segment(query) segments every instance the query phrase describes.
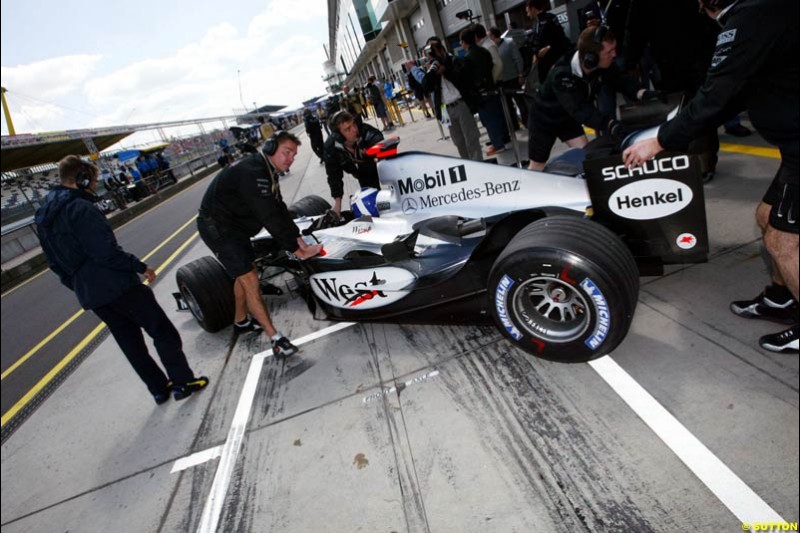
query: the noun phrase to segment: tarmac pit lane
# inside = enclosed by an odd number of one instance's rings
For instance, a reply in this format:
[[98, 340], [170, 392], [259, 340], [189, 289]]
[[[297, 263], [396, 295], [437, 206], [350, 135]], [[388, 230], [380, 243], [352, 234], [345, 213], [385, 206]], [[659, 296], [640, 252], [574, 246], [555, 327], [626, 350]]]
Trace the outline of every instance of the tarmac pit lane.
[[[782, 517], [767, 504], [650, 395], [608, 355], [588, 364], [699, 479], [741, 522], [746, 523], [758, 520], [783, 521]], [[252, 356], [249, 370], [226, 442], [222, 445], [202, 451], [176, 461], [172, 471], [176, 472], [221, 457], [217, 466], [213, 484], [205, 504], [198, 532], [217, 531], [236, 462], [240, 453], [255, 394], [257, 383], [264, 361], [272, 355], [269, 351]], [[380, 388], [375, 392], [363, 396], [360, 403], [365, 406], [394, 396], [398, 400], [406, 388], [427, 383], [443, 374], [438, 368], [426, 371], [413, 373], [400, 380], [395, 378], [392, 386]], [[330, 327], [297, 340], [299, 346], [338, 332], [355, 324], [345, 323]], [[357, 452], [352, 460], [352, 468], [361, 470], [370, 467], [370, 460], [365, 452]], [[424, 524], [427, 520], [424, 509], [417, 513], [419, 522]], [[302, 371], [289, 366], [287, 373]], [[292, 445], [299, 446], [300, 439], [295, 439]], [[635, 520], [628, 525], [644, 525]], [[297, 368], [303, 367], [303, 361], [297, 363]], [[402, 328], [407, 336], [410, 328]], [[447, 360], [460, 357], [456, 354]]]

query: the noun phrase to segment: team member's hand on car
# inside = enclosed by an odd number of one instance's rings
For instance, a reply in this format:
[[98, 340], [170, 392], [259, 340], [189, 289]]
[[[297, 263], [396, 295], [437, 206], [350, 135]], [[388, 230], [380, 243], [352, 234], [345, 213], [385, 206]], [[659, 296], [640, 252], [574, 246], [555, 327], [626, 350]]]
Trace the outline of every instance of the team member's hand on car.
[[299, 247], [294, 253], [297, 258], [302, 259], [307, 259], [315, 256], [319, 254], [322, 250], [323, 246], [320, 244], [314, 245], [310, 245], [305, 242], [301, 237], [297, 237], [297, 242]]

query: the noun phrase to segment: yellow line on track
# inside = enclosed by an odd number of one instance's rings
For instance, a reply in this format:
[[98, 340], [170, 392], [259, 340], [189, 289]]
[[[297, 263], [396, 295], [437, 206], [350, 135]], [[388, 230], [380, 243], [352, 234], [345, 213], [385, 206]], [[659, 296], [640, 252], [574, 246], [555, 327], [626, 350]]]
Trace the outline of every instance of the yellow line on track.
[[[780, 159], [781, 157], [778, 149], [770, 147], [764, 147], [749, 145], [726, 143], [720, 143], [720, 151], [732, 153], [737, 153], [747, 155], [751, 155], [774, 159]], [[596, 131], [592, 128], [584, 127], [584, 130], [587, 135], [595, 135]]]
[[[47, 386], [60, 371], [64, 368], [91, 342], [106, 328], [105, 323], [100, 323], [96, 328], [85, 337], [12, 407], [7, 412], [3, 414], [0, 423], [0, 427], [3, 427], [39, 393]], [[155, 270], [159, 275], [165, 268], [171, 264], [180, 253], [196, 239], [198, 232], [194, 232], [180, 247]]]
[[737, 153], [775, 159], [779, 159], [781, 158], [779, 150], [775, 148], [736, 144], [724, 143], [720, 143], [720, 150], [726, 152]]

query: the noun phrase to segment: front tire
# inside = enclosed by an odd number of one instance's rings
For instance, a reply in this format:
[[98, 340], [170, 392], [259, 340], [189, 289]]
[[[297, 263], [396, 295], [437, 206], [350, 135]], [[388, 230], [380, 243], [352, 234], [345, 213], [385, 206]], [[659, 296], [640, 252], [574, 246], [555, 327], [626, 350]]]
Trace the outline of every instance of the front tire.
[[637, 267], [631, 253], [616, 235], [597, 223], [576, 217], [556, 216], [539, 220], [527, 226], [516, 235], [496, 260], [489, 277], [490, 308], [500, 331], [517, 346], [538, 357], [561, 362], [582, 362], [597, 358], [610, 352], [624, 339], [630, 327], [638, 297], [639, 280]]
[[233, 323], [235, 311], [235, 303], [233, 285], [234, 281], [230, 277], [219, 262], [214, 257], [206, 256], [189, 263], [178, 269], [176, 276], [177, 285], [192, 314], [204, 330], [214, 333]]

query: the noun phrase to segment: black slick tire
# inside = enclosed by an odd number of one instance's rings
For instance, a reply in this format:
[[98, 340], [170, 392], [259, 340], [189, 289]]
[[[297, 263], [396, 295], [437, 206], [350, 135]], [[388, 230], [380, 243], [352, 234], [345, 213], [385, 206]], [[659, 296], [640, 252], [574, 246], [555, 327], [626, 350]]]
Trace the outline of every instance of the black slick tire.
[[321, 215], [325, 214], [332, 206], [324, 199], [316, 195], [310, 195], [302, 198], [291, 205], [288, 210], [292, 218], [307, 217]]
[[178, 269], [176, 276], [178, 288], [187, 303], [192, 314], [204, 330], [214, 333], [232, 324], [234, 318], [235, 308], [233, 281], [228, 275], [220, 263], [214, 257], [206, 256], [191, 262]]
[[575, 216], [552, 216], [533, 222], [517, 234], [497, 258], [490, 273], [488, 287], [492, 314], [499, 329], [516, 346], [537, 357], [562, 362], [582, 362], [597, 358], [611, 352], [625, 337], [630, 327], [638, 298], [639, 280], [637, 267], [629, 250], [614, 233], [597, 223]]

